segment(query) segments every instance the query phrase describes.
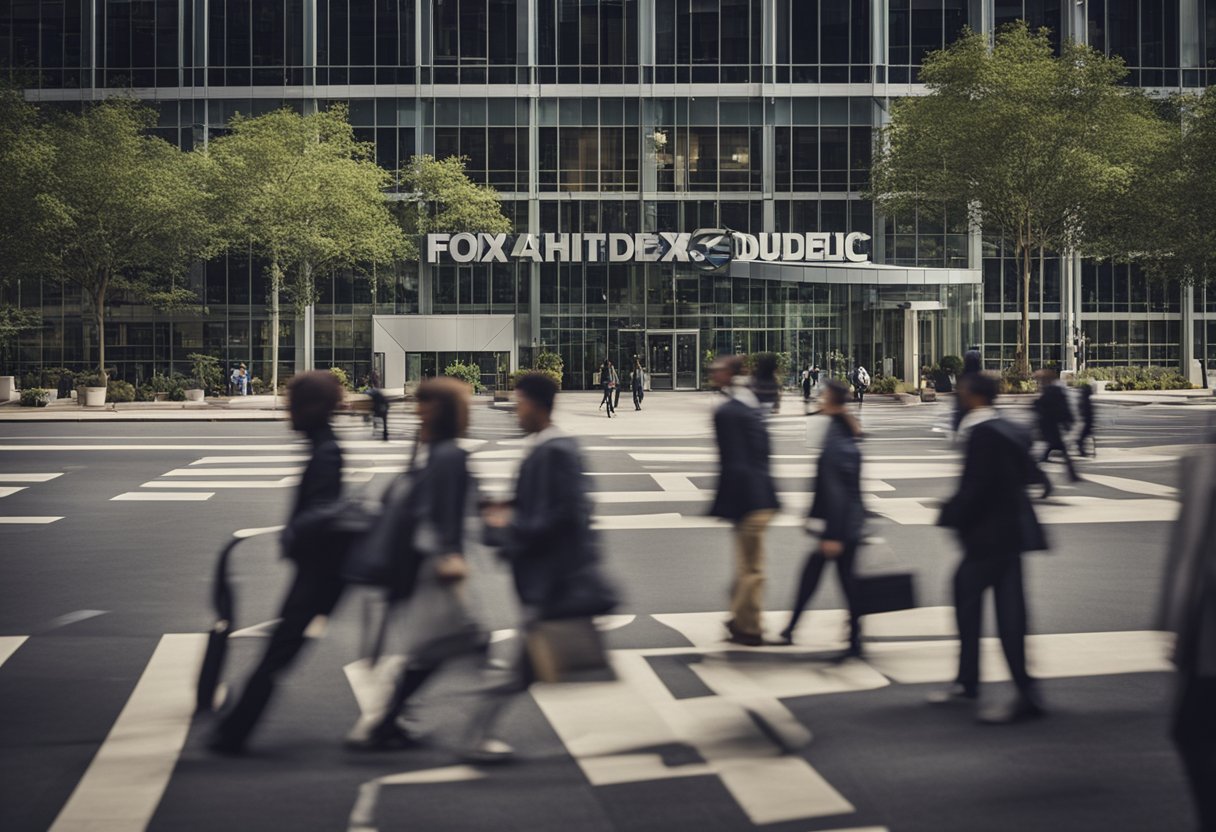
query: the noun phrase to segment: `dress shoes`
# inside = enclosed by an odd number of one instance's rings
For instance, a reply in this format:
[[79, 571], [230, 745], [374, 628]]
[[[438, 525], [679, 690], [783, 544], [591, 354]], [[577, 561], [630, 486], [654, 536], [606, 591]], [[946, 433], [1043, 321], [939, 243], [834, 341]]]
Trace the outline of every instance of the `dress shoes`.
[[744, 632], [737, 628], [733, 621], [728, 621], [725, 626], [729, 634], [727, 640], [728, 642], [744, 646], [756, 647], [764, 645], [764, 640], [761, 634]]
[[509, 762], [515, 758], [515, 749], [504, 741], [496, 739], [485, 739], [466, 748], [460, 753], [460, 758], [469, 763], [485, 765], [500, 764]]
[[925, 698], [930, 705], [944, 706], [962, 704], [972, 704], [978, 699], [978, 692], [970, 691], [961, 684], [955, 683], [944, 689], [932, 692]]

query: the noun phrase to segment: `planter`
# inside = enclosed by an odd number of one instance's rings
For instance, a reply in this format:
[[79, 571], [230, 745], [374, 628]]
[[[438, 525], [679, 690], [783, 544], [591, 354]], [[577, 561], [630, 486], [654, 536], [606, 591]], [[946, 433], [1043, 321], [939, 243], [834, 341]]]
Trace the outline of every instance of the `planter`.
[[205, 393], [204, 389], [186, 389], [184, 393], [186, 401], [191, 402], [200, 402], [204, 401]]
[[920, 392], [920, 401], [925, 402], [936, 402], [936, 390], [932, 388], [922, 388]]
[[1093, 394], [1100, 394], [1105, 392], [1107, 387], [1110, 382], [1106, 380], [1091, 380], [1090, 384], [1093, 388]]
[[107, 387], [86, 387], [85, 392], [84, 405], [90, 407], [102, 407], [105, 403], [107, 391]]
[[16, 397], [16, 385], [14, 376], [0, 376], [0, 402], [6, 402], [11, 400]]
[[154, 401], [159, 402], [169, 401], [169, 392], [158, 392], [154, 394]]
[[504, 389], [495, 389], [493, 395], [493, 402], [506, 402], [511, 400], [511, 391], [508, 389], [502, 388]]

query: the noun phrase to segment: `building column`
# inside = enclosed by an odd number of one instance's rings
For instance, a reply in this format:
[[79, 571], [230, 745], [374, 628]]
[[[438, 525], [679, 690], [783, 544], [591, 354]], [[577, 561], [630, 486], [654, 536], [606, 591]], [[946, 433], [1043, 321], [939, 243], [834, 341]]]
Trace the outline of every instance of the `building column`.
[[920, 367], [920, 358], [918, 350], [919, 342], [919, 327], [918, 312], [915, 308], [903, 309], [904, 318], [903, 339], [904, 360], [903, 375], [905, 382], [915, 387], [920, 387], [919, 373]]
[[1195, 313], [1195, 287], [1191, 285], [1183, 285], [1181, 293], [1180, 339], [1181, 343], [1181, 371], [1184, 377], [1188, 378], [1191, 382], [1206, 385], [1206, 377], [1196, 378], [1192, 372], [1192, 361], [1198, 357], [1195, 347], [1196, 324]]
[[[528, 192], [527, 233], [540, 234], [539, 199], [539, 140], [538, 110], [539, 88], [534, 77], [529, 87], [528, 130], [529, 143], [528, 152]], [[528, 304], [528, 327], [526, 333], [519, 333], [526, 338], [525, 344], [531, 348], [531, 361], [535, 362], [541, 339], [540, 300], [541, 268], [539, 263], [528, 261], [526, 277], [529, 283]], [[529, 67], [535, 67], [537, 62], [537, 51], [535, 25], [528, 27], [527, 56]], [[534, 22], [537, 18], [536, 0], [527, 0], [529, 19]], [[642, 13], [638, 19], [645, 20], [646, 16]]]

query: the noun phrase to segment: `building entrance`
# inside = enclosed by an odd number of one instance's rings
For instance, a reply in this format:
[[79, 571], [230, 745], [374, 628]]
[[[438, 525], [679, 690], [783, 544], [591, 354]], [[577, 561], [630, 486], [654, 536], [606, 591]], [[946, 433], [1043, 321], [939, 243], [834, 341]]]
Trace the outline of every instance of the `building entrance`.
[[652, 331], [646, 333], [647, 348], [651, 390], [696, 390], [699, 386], [699, 334], [695, 331]]

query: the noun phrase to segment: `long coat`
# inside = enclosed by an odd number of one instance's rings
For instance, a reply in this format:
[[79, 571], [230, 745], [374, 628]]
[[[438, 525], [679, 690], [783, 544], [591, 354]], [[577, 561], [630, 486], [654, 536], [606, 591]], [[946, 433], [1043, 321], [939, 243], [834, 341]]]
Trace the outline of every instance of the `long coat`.
[[807, 516], [825, 521], [822, 539], [839, 541], [846, 544], [856, 544], [861, 538], [865, 515], [860, 486], [861, 456], [856, 437], [847, 420], [841, 416], [834, 416], [824, 437], [823, 448], [818, 461], [813, 501]]
[[751, 512], [779, 508], [779, 503], [770, 473], [770, 441], [764, 421], [758, 410], [735, 398], [731, 398], [717, 409], [714, 415], [714, 424], [721, 465], [718, 489], [709, 514], [736, 522]]

